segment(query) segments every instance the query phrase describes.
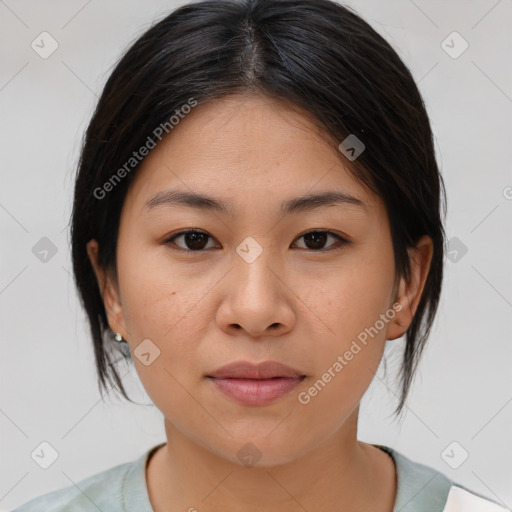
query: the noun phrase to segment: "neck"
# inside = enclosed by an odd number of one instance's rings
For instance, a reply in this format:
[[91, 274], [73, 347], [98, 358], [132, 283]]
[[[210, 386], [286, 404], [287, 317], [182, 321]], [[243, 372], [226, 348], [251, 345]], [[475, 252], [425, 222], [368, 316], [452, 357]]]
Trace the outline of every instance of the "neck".
[[321, 510], [348, 510], [355, 511], [372, 509], [377, 512], [392, 512], [396, 491], [396, 484], [394, 464], [389, 456], [377, 448], [356, 440], [357, 412], [352, 416], [338, 432], [305, 454], [290, 461], [263, 467], [258, 464], [251, 467], [231, 461], [200, 446], [185, 436], [166, 420], [165, 426], [168, 443], [156, 451], [147, 466], [147, 482], [150, 499], [155, 512], [170, 512], [176, 510], [195, 512], [228, 512], [238, 510], [246, 512], [289, 512]]

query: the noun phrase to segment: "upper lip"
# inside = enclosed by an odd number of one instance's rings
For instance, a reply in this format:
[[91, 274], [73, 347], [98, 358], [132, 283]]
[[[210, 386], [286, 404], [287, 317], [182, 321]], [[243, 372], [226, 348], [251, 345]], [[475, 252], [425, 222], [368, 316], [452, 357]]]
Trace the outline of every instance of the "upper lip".
[[237, 361], [221, 367], [212, 373], [208, 374], [207, 377], [222, 378], [257, 379], [267, 379], [275, 377], [302, 377], [306, 376], [299, 371], [276, 361], [266, 361], [256, 364], [245, 361]]

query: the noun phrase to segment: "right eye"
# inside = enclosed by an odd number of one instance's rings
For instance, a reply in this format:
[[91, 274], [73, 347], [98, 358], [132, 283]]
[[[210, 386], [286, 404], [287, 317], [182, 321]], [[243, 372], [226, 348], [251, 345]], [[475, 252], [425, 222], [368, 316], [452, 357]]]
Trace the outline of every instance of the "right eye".
[[[173, 235], [167, 239], [166, 239], [164, 243], [176, 246], [180, 249], [176, 249], [187, 252], [200, 252], [206, 248], [208, 238], [214, 239], [205, 232], [196, 230], [185, 230]], [[183, 236], [183, 242], [185, 245], [185, 247], [179, 245], [174, 242], [174, 240], [178, 239]], [[170, 247], [173, 249], [176, 247]]]

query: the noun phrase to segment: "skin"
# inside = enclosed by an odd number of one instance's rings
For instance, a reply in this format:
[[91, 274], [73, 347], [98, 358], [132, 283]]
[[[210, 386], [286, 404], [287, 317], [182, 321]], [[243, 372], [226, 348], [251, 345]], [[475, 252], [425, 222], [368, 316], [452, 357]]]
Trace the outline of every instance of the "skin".
[[[146, 469], [147, 488], [155, 511], [224, 512], [228, 511], [271, 512], [338, 510], [392, 512], [396, 491], [396, 474], [392, 459], [380, 449], [357, 440], [358, 406], [378, 367], [386, 341], [400, 337], [409, 326], [420, 299], [432, 256], [432, 240], [426, 235], [410, 253], [412, 275], [408, 282], [395, 274], [389, 219], [383, 202], [347, 172], [347, 162], [335, 148], [337, 143], [320, 130], [308, 114], [265, 96], [232, 96], [195, 107], [144, 160], [127, 194], [121, 214], [117, 258], [117, 279], [96, 264], [98, 245], [94, 239], [86, 246], [97, 276], [112, 331], [121, 333], [133, 352], [144, 339], [149, 339], [160, 349], [160, 356], [147, 366], [133, 356], [135, 368], [146, 391], [164, 417], [167, 444], [155, 452]], [[225, 396], [204, 376], [223, 365], [239, 360], [276, 360], [300, 370], [307, 378], [289, 394], [265, 406], [244, 406]], [[297, 394], [311, 387], [364, 330], [373, 324], [398, 301], [403, 308], [306, 406], [298, 402]], [[144, 204], [154, 193], [171, 188], [208, 194], [229, 204], [234, 217], [184, 206], [162, 206], [144, 213]], [[336, 203], [283, 217], [279, 210], [281, 201], [324, 190], [343, 191], [359, 198], [367, 207]], [[338, 243], [332, 236], [317, 245], [301, 236], [312, 230], [329, 231], [352, 240], [352, 244], [330, 251], [321, 250]], [[209, 234], [201, 252], [191, 250], [184, 236], [165, 242], [171, 235], [190, 227]], [[237, 255], [236, 247], [250, 235], [264, 250], [252, 264]], [[236, 454], [248, 442], [261, 452], [261, 458], [253, 468], [244, 464]]]

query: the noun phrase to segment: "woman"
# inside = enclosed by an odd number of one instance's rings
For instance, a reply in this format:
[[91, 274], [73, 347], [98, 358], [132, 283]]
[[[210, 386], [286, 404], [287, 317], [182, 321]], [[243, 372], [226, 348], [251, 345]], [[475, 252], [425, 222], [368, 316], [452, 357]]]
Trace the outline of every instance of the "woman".
[[27, 503], [19, 511], [123, 510], [136, 512], [258, 510], [267, 512], [337, 510], [388, 512], [497, 511], [506, 509], [455, 484], [438, 471], [412, 461], [391, 448], [357, 441], [358, 406], [381, 361], [386, 341], [406, 336], [397, 414], [403, 410], [415, 370], [437, 311], [443, 275], [444, 233], [441, 215], [443, 182], [436, 162], [429, 120], [413, 78], [394, 50], [364, 21], [348, 9], [327, 0], [250, 0], [198, 2], [179, 8], [139, 37], [111, 73], [86, 134], [76, 182], [72, 223], [72, 255], [77, 286], [91, 326], [100, 385], [114, 384], [128, 399], [115, 366], [116, 342], [133, 362], [148, 395], [164, 416], [167, 442], [152, 448], [136, 461], [120, 465]]

